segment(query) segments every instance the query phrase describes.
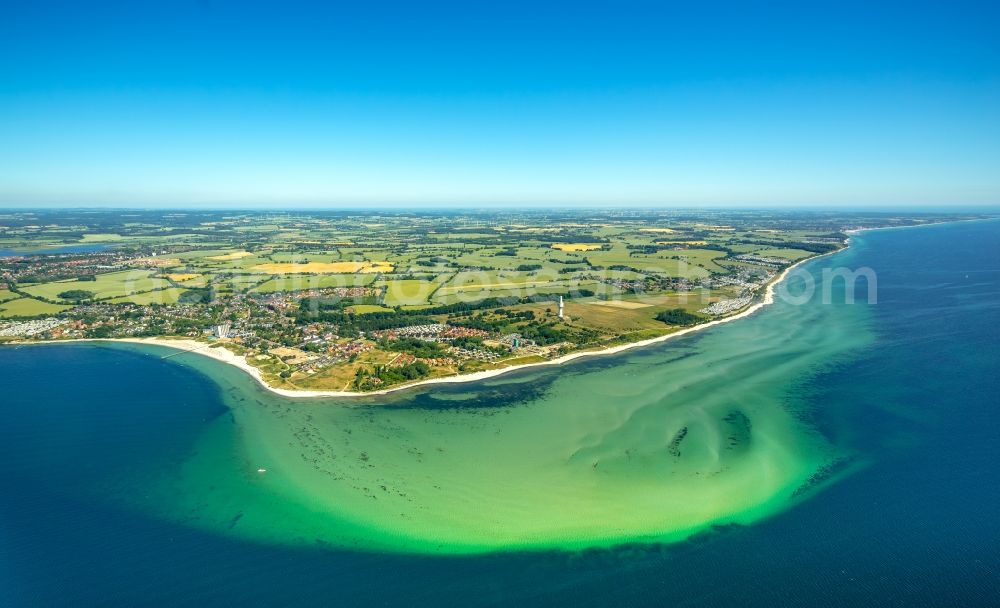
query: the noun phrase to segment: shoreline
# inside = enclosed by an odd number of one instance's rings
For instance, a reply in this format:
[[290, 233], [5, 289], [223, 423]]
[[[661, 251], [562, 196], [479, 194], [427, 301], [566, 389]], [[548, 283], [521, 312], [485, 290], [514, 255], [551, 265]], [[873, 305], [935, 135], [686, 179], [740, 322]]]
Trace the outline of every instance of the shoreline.
[[[567, 354], [552, 360], [514, 365], [496, 369], [423, 380], [369, 392], [297, 389], [289, 389], [272, 386], [264, 378], [259, 369], [250, 364], [244, 356], [235, 354], [224, 347], [188, 338], [118, 338], [57, 340], [22, 342], [14, 344], [53, 344], [77, 342], [118, 342], [161, 346], [179, 351], [167, 356], [177, 356], [188, 353], [204, 356], [236, 367], [250, 376], [264, 389], [284, 397], [293, 398], [354, 398], [378, 396], [435, 384], [447, 384], [480, 381], [518, 370], [543, 366], [559, 365], [583, 357], [611, 355], [628, 350], [653, 345], [678, 337], [748, 317], [774, 302], [774, 293], [777, 286], [785, 280], [792, 270], [808, 262], [846, 251], [852, 243], [849, 237], [846, 245], [841, 249], [803, 259], [788, 266], [774, 279], [765, 286], [764, 298], [738, 313], [682, 329], [665, 335], [597, 350], [587, 350]], [[861, 228], [844, 231], [851, 237], [870, 230], [885, 230], [921, 227], [969, 221], [981, 221], [995, 218], [977, 218], [915, 225]]]
[[898, 226], [863, 227], [848, 229], [843, 231], [848, 237], [869, 231], [892, 230], [908, 229], [915, 228], [972, 222], [989, 221], [994, 221], [1000, 218], [1000, 216], [990, 216], [992, 217], [973, 218], [950, 220]]
[[845, 251], [850, 244], [839, 250], [806, 258], [788, 266], [774, 279], [766, 285], [763, 299], [752, 304], [746, 309], [733, 315], [705, 322], [664, 335], [598, 350], [589, 350], [572, 353], [551, 360], [510, 366], [496, 369], [423, 380], [369, 392], [322, 390], [301, 390], [276, 387], [269, 384], [258, 369], [249, 363], [245, 357], [234, 353], [223, 347], [189, 338], [163, 338], [159, 337], [56, 340], [24, 342], [18, 344], [53, 344], [77, 342], [102, 342], [144, 344], [169, 348], [179, 351], [168, 356], [177, 356], [188, 353], [207, 357], [236, 367], [252, 377], [265, 390], [289, 398], [354, 398], [384, 395], [434, 384], [447, 384], [480, 381], [518, 370], [542, 366], [559, 365], [583, 357], [611, 355], [631, 349], [647, 346], [737, 320], [753, 314], [774, 302], [774, 291], [792, 270], [807, 262]]

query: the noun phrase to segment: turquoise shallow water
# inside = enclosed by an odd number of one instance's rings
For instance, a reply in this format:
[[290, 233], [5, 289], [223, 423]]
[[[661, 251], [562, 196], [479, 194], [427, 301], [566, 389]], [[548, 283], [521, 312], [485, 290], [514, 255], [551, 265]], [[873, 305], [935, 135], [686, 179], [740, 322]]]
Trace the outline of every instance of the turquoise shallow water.
[[[0, 349], [6, 391], [2, 444], [4, 496], [0, 501], [0, 595], [14, 605], [265, 600], [271, 603], [390, 602], [453, 604], [518, 602], [766, 604], [822, 595], [833, 603], [980, 600], [997, 592], [997, 430], [989, 422], [997, 403], [1000, 231], [995, 221], [865, 234], [849, 252], [811, 263], [814, 276], [830, 265], [869, 266], [878, 271], [877, 305], [775, 304], [755, 317], [642, 351], [397, 397], [377, 407], [279, 400], [263, 393], [235, 371], [191, 356], [181, 366], [135, 350], [81, 345]], [[684, 537], [658, 534], [678, 521], [679, 509], [655, 509], [673, 496], [693, 499], [702, 532], [683, 542], [651, 543]], [[341, 478], [317, 494], [328, 473], [291, 462], [304, 454]], [[448, 555], [496, 548], [497, 544], [533, 549], [527, 553]], [[376, 478], [413, 500], [385, 498], [389, 491], [366, 484]], [[417, 519], [419, 535], [407, 530], [404, 515]]]

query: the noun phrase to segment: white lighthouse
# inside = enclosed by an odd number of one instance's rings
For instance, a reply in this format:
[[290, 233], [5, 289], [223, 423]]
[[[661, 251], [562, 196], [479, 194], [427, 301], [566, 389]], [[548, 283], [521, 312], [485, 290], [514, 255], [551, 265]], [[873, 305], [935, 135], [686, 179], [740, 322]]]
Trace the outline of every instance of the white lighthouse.
[[559, 296], [558, 305], [558, 315], [559, 319], [563, 319], [564, 317], [564, 307], [563, 296]]

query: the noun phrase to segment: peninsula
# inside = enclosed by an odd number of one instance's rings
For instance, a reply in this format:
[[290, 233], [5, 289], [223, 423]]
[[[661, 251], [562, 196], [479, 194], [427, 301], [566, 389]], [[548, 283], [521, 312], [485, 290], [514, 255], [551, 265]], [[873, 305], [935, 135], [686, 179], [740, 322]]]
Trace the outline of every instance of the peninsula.
[[965, 216], [766, 212], [590, 211], [551, 212], [405, 213], [356, 214], [345, 212], [284, 213], [152, 212], [13, 212], [2, 215], [0, 239], [0, 342], [119, 340], [160, 345], [209, 356], [244, 369], [264, 387], [286, 396], [305, 397], [380, 394], [421, 384], [477, 380], [528, 366], [557, 364], [583, 356], [606, 354], [663, 340], [749, 315], [772, 300], [775, 286], [798, 263], [845, 248], [850, 231], [863, 227], [894, 227], [969, 218]]

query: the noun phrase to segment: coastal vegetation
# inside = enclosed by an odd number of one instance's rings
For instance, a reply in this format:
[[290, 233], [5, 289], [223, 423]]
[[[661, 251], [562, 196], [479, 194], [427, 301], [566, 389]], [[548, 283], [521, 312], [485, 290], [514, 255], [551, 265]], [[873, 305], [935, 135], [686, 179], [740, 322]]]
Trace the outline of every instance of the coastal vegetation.
[[688, 326], [696, 324], [704, 320], [703, 316], [691, 313], [681, 308], [674, 308], [657, 313], [655, 317], [658, 320], [671, 325]]
[[[0, 258], [0, 315], [10, 339], [181, 337], [219, 344], [246, 358], [271, 385], [290, 389], [371, 390], [413, 381], [548, 360], [581, 350], [595, 350], [663, 336], [714, 318], [738, 313], [759, 300], [765, 286], [793, 263], [844, 247], [849, 229], [862, 225], [892, 226], [947, 219], [941, 216], [903, 217], [881, 214], [638, 211], [607, 213], [591, 211], [447, 213], [397, 212], [364, 215], [349, 212], [253, 213], [78, 212], [60, 211], [7, 214], [0, 230], [0, 247], [33, 253]], [[100, 241], [97, 250], [45, 254]]]

